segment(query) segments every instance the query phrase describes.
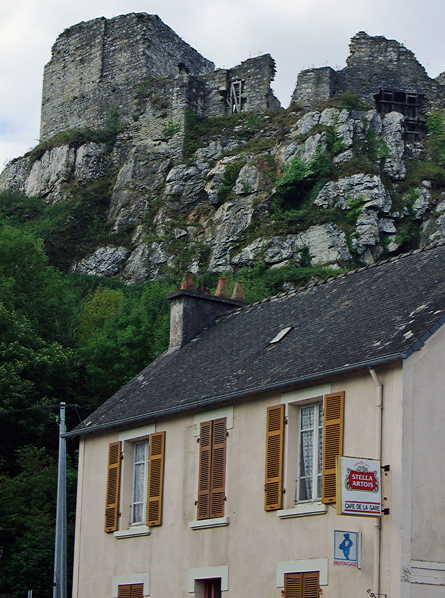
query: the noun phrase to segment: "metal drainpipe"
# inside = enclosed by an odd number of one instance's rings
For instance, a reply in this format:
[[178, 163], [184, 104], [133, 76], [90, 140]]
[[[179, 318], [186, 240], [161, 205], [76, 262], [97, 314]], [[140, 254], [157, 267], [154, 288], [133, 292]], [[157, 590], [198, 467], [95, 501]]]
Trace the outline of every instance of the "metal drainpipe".
[[[376, 418], [375, 423], [376, 427], [375, 432], [375, 458], [381, 461], [382, 449], [382, 427], [383, 395], [383, 386], [378, 377], [373, 367], [369, 367], [369, 371], [376, 387]], [[381, 541], [381, 517], [375, 518], [374, 531], [374, 563], [373, 586], [373, 592], [377, 597], [380, 592], [380, 563]]]

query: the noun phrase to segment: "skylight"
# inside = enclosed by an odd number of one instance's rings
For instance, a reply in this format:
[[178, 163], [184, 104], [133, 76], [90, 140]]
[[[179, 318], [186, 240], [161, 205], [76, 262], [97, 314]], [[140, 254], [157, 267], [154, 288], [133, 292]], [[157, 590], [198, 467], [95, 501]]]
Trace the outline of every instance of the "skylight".
[[283, 328], [269, 343], [269, 345], [278, 343], [279, 342], [294, 328], [292, 327], [285, 327], [287, 328]]

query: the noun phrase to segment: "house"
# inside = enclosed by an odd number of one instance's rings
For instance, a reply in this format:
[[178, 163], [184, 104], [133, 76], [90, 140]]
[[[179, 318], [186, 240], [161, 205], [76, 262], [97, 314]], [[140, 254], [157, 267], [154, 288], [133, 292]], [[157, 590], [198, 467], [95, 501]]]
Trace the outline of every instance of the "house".
[[[172, 304], [170, 348], [67, 435], [80, 437], [79, 475], [73, 593], [74, 598], [159, 598], [167, 596], [198, 598], [281, 598], [351, 597], [443, 598], [445, 587], [445, 520], [443, 516], [445, 468], [444, 399], [445, 373], [445, 244], [437, 244], [252, 304], [194, 291], [190, 279], [170, 297]], [[339, 492], [344, 490], [336, 468], [336, 455], [379, 460], [374, 473], [382, 490], [376, 514], [338, 514]], [[357, 474], [365, 483], [373, 474]]]

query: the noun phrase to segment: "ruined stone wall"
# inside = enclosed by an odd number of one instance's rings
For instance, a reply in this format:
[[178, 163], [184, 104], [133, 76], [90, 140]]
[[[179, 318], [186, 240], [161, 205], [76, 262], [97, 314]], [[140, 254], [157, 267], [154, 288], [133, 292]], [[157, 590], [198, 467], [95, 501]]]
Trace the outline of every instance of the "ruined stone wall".
[[371, 37], [363, 31], [358, 33], [351, 39], [349, 55], [346, 68], [336, 72], [329, 67], [307, 70], [300, 73], [292, 99], [307, 109], [317, 107], [320, 102], [347, 91], [353, 92], [368, 104], [373, 104], [375, 95], [382, 89], [423, 95], [423, 110], [426, 112], [435, 106], [443, 104], [445, 97], [444, 80], [439, 77], [435, 80], [430, 78], [413, 53], [397, 41], [380, 36]]
[[206, 116], [220, 116], [230, 114], [230, 86], [232, 82], [241, 82], [241, 88], [240, 106], [242, 111], [255, 112], [275, 111], [281, 108], [279, 100], [275, 97], [270, 86], [275, 74], [275, 63], [269, 53], [261, 56], [249, 59], [230, 69], [219, 69], [204, 78], [207, 88], [207, 96], [205, 110]]
[[336, 72], [330, 67], [323, 67], [321, 68], [314, 68], [301, 71], [298, 76], [297, 85], [291, 99], [291, 102], [303, 108], [308, 109], [312, 108], [329, 99], [334, 95], [336, 78]]
[[417, 60], [413, 52], [395, 40], [389, 40], [381, 36], [372, 37], [364, 32], [359, 32], [351, 39], [349, 55], [346, 68], [337, 73], [336, 94], [349, 90], [353, 91], [366, 101], [372, 102], [374, 96], [381, 89], [421, 94], [425, 97], [425, 109], [430, 108], [435, 102], [443, 99], [444, 89], [428, 76], [424, 68]]
[[117, 110], [122, 123], [129, 122], [134, 115], [139, 87], [150, 79], [175, 77], [181, 68], [196, 76], [213, 70], [215, 66], [187, 44], [155, 15], [139, 14], [128, 14], [108, 20], [104, 18], [78, 24], [64, 31], [57, 40], [53, 48], [51, 61], [45, 66], [42, 102], [41, 127], [41, 138], [46, 139], [63, 130], [80, 127], [100, 128], [105, 126], [111, 111]]
[[279, 101], [273, 94], [270, 85], [274, 78], [275, 74], [275, 63], [269, 53], [261, 56], [243, 61], [240, 65], [231, 69], [232, 78], [234, 76], [244, 81], [243, 92], [244, 99], [243, 110], [251, 112], [260, 112], [279, 109], [280, 105]]

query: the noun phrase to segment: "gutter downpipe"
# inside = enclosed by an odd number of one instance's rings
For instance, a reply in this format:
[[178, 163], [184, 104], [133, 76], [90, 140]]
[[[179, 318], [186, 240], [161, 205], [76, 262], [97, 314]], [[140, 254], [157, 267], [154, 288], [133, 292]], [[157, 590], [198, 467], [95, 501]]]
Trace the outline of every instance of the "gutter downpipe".
[[[373, 367], [369, 367], [369, 371], [376, 387], [376, 406], [375, 433], [375, 458], [381, 462], [382, 450], [382, 442], [383, 398], [383, 386], [376, 373]], [[374, 529], [374, 562], [373, 585], [373, 594], [379, 597], [380, 589], [380, 572], [381, 550], [381, 517], [375, 518]]]

